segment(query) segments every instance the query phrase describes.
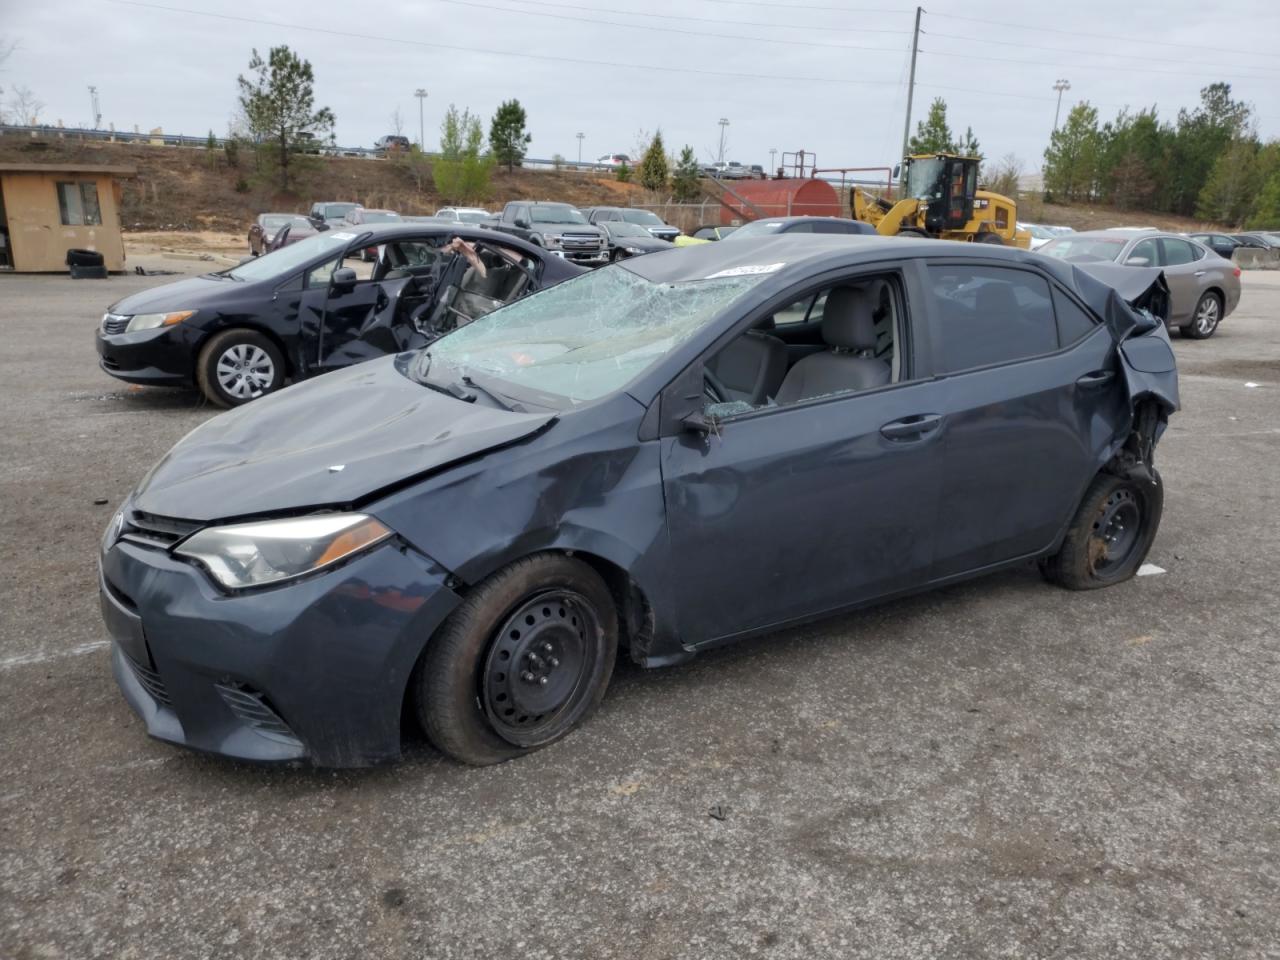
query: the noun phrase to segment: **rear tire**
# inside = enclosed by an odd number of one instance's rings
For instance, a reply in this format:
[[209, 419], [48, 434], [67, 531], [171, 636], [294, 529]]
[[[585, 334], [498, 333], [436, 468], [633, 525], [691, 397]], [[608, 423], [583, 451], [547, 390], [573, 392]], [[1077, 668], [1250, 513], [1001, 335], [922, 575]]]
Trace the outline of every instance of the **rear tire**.
[[1216, 332], [1222, 316], [1222, 302], [1220, 297], [1215, 293], [1211, 291], [1202, 295], [1196, 306], [1191, 322], [1179, 328], [1182, 335], [1192, 339], [1206, 339], [1210, 337]]
[[1000, 236], [994, 233], [986, 232], [980, 232], [975, 235], [973, 242], [978, 243], [1004, 245], [1004, 242]]
[[1145, 559], [1158, 530], [1163, 508], [1163, 485], [1158, 471], [1152, 469], [1153, 483], [1131, 477], [1102, 473], [1095, 478], [1085, 495], [1058, 552], [1041, 561], [1041, 571], [1049, 582], [1074, 590], [1094, 589], [1119, 583], [1132, 577]]
[[428, 644], [411, 681], [417, 714], [426, 736], [438, 750], [456, 760], [473, 765], [496, 764], [542, 748], [566, 736], [595, 710], [607, 689], [616, 657], [618, 628], [615, 607], [608, 587], [589, 565], [559, 554], [542, 553], [514, 562], [473, 589]]
[[214, 335], [201, 350], [196, 366], [196, 378], [198, 387], [211, 403], [224, 408], [238, 406], [277, 390], [283, 385], [285, 369], [283, 357], [274, 343], [263, 334], [244, 328], [233, 328]]

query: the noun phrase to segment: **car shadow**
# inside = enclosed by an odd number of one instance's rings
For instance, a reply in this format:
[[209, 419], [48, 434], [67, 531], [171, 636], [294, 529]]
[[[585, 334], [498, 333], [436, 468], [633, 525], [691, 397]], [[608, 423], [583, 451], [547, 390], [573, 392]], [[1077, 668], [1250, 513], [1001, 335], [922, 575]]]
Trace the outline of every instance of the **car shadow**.
[[116, 389], [100, 392], [81, 391], [70, 394], [67, 398], [69, 402], [86, 406], [85, 412], [98, 413], [141, 412], [203, 409], [212, 412], [220, 412], [198, 390], [182, 387], [147, 387], [135, 385], [121, 385]]

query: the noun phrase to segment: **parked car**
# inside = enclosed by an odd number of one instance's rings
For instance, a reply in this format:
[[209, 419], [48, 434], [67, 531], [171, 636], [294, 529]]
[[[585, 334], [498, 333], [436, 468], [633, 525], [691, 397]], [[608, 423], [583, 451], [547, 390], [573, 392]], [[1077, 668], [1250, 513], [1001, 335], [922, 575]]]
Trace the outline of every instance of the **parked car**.
[[258, 256], [272, 249], [276, 238], [286, 226], [290, 229], [281, 239], [281, 246], [299, 241], [315, 234], [317, 230], [309, 219], [299, 214], [273, 213], [265, 213], [258, 216], [248, 232], [248, 247], [251, 255]]
[[345, 220], [350, 213], [361, 206], [358, 202], [345, 202], [322, 201], [313, 204], [310, 211], [309, 218], [316, 227], [321, 228], [334, 225]]
[[[388, 353], [415, 348], [510, 301], [584, 272], [579, 268], [515, 238], [496, 236], [488, 230], [436, 221], [432, 224], [380, 224], [327, 231], [239, 266], [134, 293], [110, 306], [95, 337], [103, 371], [130, 383], [198, 387], [212, 403], [233, 407], [278, 390], [288, 380], [296, 381]], [[352, 260], [371, 247], [378, 255], [369, 277], [359, 277]], [[449, 243], [456, 237], [471, 243], [484, 271]]]
[[680, 230], [664, 221], [651, 211], [640, 208], [599, 206], [586, 208], [582, 211], [590, 223], [601, 225], [607, 221], [624, 221], [638, 225], [646, 229], [652, 236], [665, 241], [674, 241], [680, 234]]
[[875, 229], [866, 223], [839, 217], [794, 216], [759, 219], [740, 226], [730, 234], [722, 237], [722, 241], [731, 242], [779, 234], [804, 233], [875, 235]]
[[611, 261], [672, 249], [672, 244], [668, 241], [657, 238], [640, 225], [625, 220], [604, 220], [597, 225], [605, 232], [609, 247], [609, 257]]
[[589, 223], [581, 211], [566, 203], [516, 201], [507, 203], [495, 226], [498, 230], [512, 234], [574, 262], [591, 265], [607, 263], [609, 257], [609, 245], [603, 230]]
[[[348, 213], [346, 217], [339, 226], [346, 228], [359, 227], [370, 224], [379, 223], [397, 223], [402, 222], [399, 212], [383, 209], [374, 209], [358, 207]], [[376, 259], [377, 251], [375, 247], [371, 246], [362, 251], [360, 258], [367, 262], [371, 262]]]
[[1194, 233], [1186, 235], [1191, 239], [1195, 240], [1225, 259], [1231, 259], [1236, 248], [1243, 245], [1239, 240], [1225, 234], [1213, 233]]
[[399, 135], [385, 135], [376, 141], [374, 147], [375, 156], [382, 157], [402, 152], [408, 152], [411, 147], [410, 141], [407, 137]]
[[1106, 262], [1135, 267], [1158, 267], [1163, 270], [1171, 293], [1172, 303], [1167, 322], [1189, 338], [1204, 339], [1213, 335], [1221, 321], [1235, 309], [1240, 297], [1240, 269], [1208, 248], [1189, 239], [1160, 232], [1113, 229], [1097, 231], [1084, 231], [1057, 238], [1039, 249], [1037, 253], [1072, 263]]
[[434, 216], [437, 218], [457, 222], [477, 224], [492, 224], [494, 220], [494, 215], [482, 208], [454, 207], [447, 207], [437, 210]]
[[1031, 235], [1030, 248], [1034, 251], [1059, 235], [1051, 228], [1037, 224], [1018, 222], [1016, 225], [1018, 230], [1025, 230]]
[[[117, 683], [154, 738], [228, 757], [345, 766], [398, 758], [404, 718], [415, 718], [434, 745], [453, 759], [482, 765], [514, 758], [565, 737], [600, 704], [619, 654], [649, 668], [682, 662], [720, 644], [1038, 559], [1048, 581], [1076, 591], [1115, 585], [1135, 575], [1159, 530], [1164, 491], [1153, 453], [1178, 399], [1176, 364], [1163, 324], [1144, 308], [1162, 288], [1159, 270], [1119, 270], [1123, 292], [1068, 263], [1000, 247], [909, 239], [785, 236], [641, 256], [573, 279], [476, 321], [414, 353], [382, 358], [293, 388], [205, 423], [174, 446], [120, 505], [100, 542], [101, 600]], [[792, 303], [806, 305], [798, 322], [778, 324], [774, 315]]]
[[596, 162], [602, 164], [612, 167], [617, 167], [625, 164], [632, 167], [633, 162], [628, 155], [621, 153], [613, 153], [604, 155], [598, 158]]
[[1273, 251], [1280, 251], [1280, 234], [1275, 234], [1264, 232], [1249, 232], [1230, 235], [1234, 238], [1244, 244]]
[[697, 240], [712, 241], [717, 241], [725, 238], [730, 234], [737, 230], [738, 226], [728, 225], [705, 225], [695, 229], [691, 236]]

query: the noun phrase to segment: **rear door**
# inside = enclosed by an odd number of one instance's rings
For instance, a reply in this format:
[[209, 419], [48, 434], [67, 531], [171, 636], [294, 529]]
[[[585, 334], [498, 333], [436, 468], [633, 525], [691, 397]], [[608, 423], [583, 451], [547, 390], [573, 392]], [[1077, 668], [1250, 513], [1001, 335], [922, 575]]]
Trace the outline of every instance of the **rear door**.
[[1207, 284], [1203, 249], [1181, 238], [1162, 237], [1158, 240], [1160, 248], [1159, 264], [1162, 268], [1171, 293], [1171, 319], [1176, 325], [1190, 321], [1202, 291]]
[[1051, 544], [1070, 519], [1106, 448], [1128, 413], [1115, 386], [1118, 369], [1111, 333], [1071, 296], [1031, 269], [977, 262], [952, 261], [929, 264], [931, 339], [936, 370], [945, 384], [946, 437], [943, 452], [943, 475], [936, 549], [935, 577], [945, 578], [1042, 551]]

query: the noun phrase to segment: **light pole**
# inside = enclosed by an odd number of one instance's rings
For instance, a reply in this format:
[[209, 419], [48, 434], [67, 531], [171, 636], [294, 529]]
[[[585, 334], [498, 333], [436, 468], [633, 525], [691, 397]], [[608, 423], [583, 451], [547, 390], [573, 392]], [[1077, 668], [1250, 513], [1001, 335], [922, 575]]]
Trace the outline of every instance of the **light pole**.
[[1070, 89], [1070, 84], [1068, 80], [1064, 79], [1058, 79], [1052, 87], [1058, 93], [1057, 104], [1055, 111], [1054, 132], [1058, 129], [1059, 116], [1060, 112], [1061, 102], [1063, 92]]
[[769, 178], [776, 176], [777, 170], [775, 163], [775, 157], [778, 151], [777, 148], [769, 148], [770, 158]]
[[724, 149], [725, 145], [726, 129], [730, 122], [727, 118], [719, 118], [718, 123], [720, 128], [720, 132], [718, 154], [718, 164], [723, 167], [724, 161]]
[[413, 95], [419, 99], [420, 125], [419, 149], [425, 152], [425, 144], [423, 114], [423, 104], [429, 93], [425, 88], [417, 88]]
[[578, 141], [578, 163], [581, 164], [582, 160], [582, 152], [583, 142], [585, 135], [582, 131], [576, 134], [576, 138]]

